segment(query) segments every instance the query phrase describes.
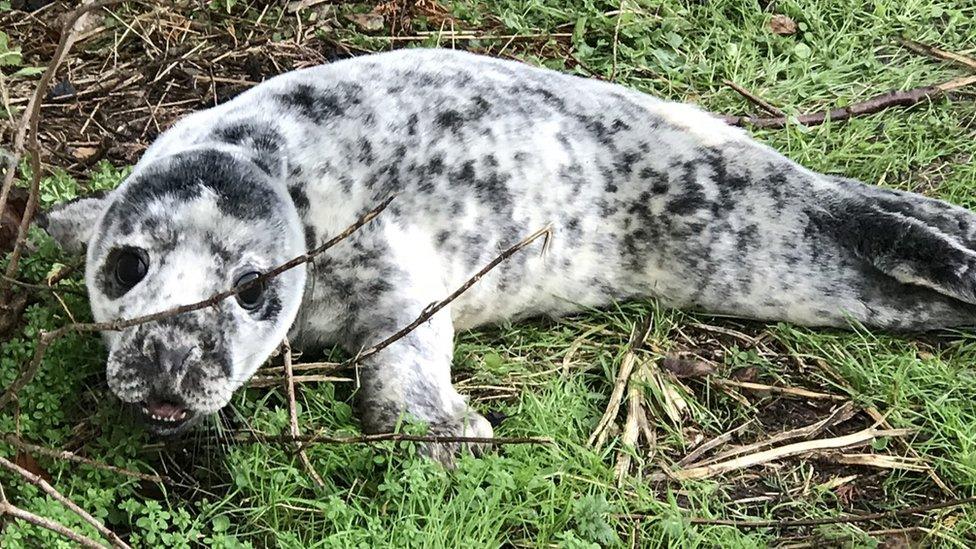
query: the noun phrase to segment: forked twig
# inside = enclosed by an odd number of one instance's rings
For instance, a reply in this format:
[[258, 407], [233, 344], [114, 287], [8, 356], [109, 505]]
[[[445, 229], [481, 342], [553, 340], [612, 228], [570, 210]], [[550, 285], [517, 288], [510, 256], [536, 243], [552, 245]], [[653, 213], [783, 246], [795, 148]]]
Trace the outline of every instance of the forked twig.
[[22, 520], [29, 523], [56, 533], [79, 544], [81, 546], [93, 549], [103, 549], [104, 546], [88, 537], [73, 531], [61, 524], [41, 516], [29, 512], [14, 506], [5, 500], [0, 503], [0, 517], [7, 516]]
[[86, 511], [64, 496], [51, 485], [39, 476], [0, 456], [0, 466], [16, 474], [32, 484], [37, 486], [46, 493], [76, 514], [93, 527], [116, 547], [126, 549], [132, 549], [125, 542]]

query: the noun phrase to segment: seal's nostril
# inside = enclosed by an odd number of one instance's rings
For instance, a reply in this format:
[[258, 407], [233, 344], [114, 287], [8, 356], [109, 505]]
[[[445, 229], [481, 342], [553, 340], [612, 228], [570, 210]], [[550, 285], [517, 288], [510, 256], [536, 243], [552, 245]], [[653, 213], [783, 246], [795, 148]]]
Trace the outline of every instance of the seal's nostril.
[[150, 337], [144, 339], [142, 346], [142, 352], [145, 357], [151, 360], [155, 358], [157, 346], [155, 340]]

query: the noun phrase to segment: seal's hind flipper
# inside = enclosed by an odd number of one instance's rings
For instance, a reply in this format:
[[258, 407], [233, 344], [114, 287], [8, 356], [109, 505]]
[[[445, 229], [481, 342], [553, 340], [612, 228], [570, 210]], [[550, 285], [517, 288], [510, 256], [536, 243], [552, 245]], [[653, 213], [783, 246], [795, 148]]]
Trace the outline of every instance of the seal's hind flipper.
[[976, 253], [964, 244], [965, 235], [956, 235], [945, 232], [946, 226], [940, 226], [924, 221], [931, 213], [920, 208], [914, 210], [911, 201], [915, 195], [907, 195], [902, 211], [891, 211], [890, 203], [859, 197], [833, 202], [822, 215], [815, 216], [814, 222], [844, 248], [900, 282], [928, 287], [940, 293], [976, 305]]

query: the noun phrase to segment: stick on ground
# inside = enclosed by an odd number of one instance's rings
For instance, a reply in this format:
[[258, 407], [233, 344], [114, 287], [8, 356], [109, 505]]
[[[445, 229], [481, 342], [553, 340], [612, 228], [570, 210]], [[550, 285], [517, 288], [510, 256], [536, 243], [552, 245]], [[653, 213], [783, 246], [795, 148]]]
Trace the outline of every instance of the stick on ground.
[[646, 339], [652, 328], [653, 317], [649, 314], [634, 330], [629, 341], [627, 350], [622, 358], [606, 410], [586, 443], [595, 448], [601, 447], [609, 434], [609, 428], [619, 413], [619, 409], [623, 398], [626, 387], [636, 361], [635, 351]]
[[714, 464], [680, 470], [671, 472], [669, 476], [679, 480], [704, 479], [740, 469], [746, 468], [797, 455], [828, 449], [839, 449], [862, 444], [883, 436], [903, 436], [912, 432], [908, 429], [881, 429], [869, 428], [858, 432], [837, 437], [801, 442], [778, 447]]
[[785, 117], [786, 113], [749, 91], [749, 90], [730, 80], [723, 80], [723, 83], [737, 92], [749, 101], [774, 116], [779, 117]]
[[825, 430], [850, 419], [854, 414], [854, 407], [852, 402], [848, 402], [833, 411], [825, 418], [812, 424], [803, 427], [782, 432], [760, 441], [744, 446], [737, 447], [718, 454], [701, 462], [684, 465], [691, 468], [695, 468], [730, 459], [736, 456], [753, 452], [791, 440], [800, 438], [804, 439], [817, 436]]
[[76, 514], [102, 534], [115, 547], [125, 549], [132, 549], [125, 542], [86, 511], [64, 496], [51, 485], [39, 476], [0, 456], [0, 466], [8, 470], [40, 488], [46, 493]]
[[69, 529], [61, 524], [29, 512], [14, 506], [5, 501], [0, 503], [0, 517], [8, 516], [19, 519], [34, 525], [57, 533], [77, 543], [81, 546], [94, 549], [103, 549], [104, 546], [88, 537], [77, 533]]
[[850, 515], [817, 519], [806, 519], [789, 521], [769, 520], [754, 521], [748, 520], [720, 519], [710, 519], [695, 517], [690, 519], [691, 524], [712, 525], [723, 525], [741, 528], [767, 528], [772, 527], [784, 529], [825, 525], [865, 522], [916, 514], [937, 510], [976, 504], [976, 497], [948, 500], [941, 502], [882, 512]]
[[976, 59], [952, 52], [941, 49], [937, 47], [906, 39], [898, 39], [899, 43], [908, 49], [918, 53], [942, 60], [952, 62], [972, 70], [976, 70]]
[[[966, 76], [938, 84], [920, 87], [902, 91], [891, 91], [848, 106], [796, 116], [795, 121], [804, 125], [813, 126], [822, 124], [829, 120], [833, 122], [843, 121], [858, 116], [871, 114], [897, 106], [909, 107], [927, 99], [939, 97], [950, 91], [976, 84], [976, 76]], [[783, 128], [791, 121], [790, 117], [783, 116], [769, 117], [737, 116], [722, 116], [726, 123], [733, 125], [772, 129]]]

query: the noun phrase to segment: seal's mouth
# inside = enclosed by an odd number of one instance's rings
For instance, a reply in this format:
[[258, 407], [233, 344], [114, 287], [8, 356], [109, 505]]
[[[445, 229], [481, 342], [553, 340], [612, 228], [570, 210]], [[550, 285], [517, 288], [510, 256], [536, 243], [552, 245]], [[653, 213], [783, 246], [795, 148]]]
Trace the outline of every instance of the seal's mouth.
[[193, 411], [178, 403], [170, 400], [163, 400], [151, 399], [141, 403], [140, 407], [143, 417], [150, 429], [160, 434], [174, 434], [189, 426], [195, 415]]

